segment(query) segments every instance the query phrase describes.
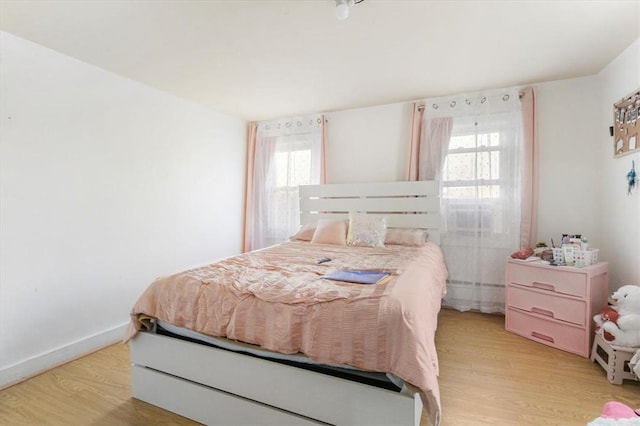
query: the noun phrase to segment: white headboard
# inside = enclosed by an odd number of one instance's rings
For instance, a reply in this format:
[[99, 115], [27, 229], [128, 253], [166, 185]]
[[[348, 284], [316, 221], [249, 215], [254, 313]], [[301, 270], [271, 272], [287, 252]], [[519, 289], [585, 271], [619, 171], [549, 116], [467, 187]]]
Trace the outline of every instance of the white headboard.
[[306, 185], [299, 187], [301, 224], [308, 224], [324, 218], [348, 218], [349, 211], [364, 212], [374, 215], [383, 216], [387, 218], [388, 227], [407, 227], [428, 229], [430, 241], [439, 244], [440, 240], [439, 186], [437, 181], [417, 181], [409, 182], [361, 183], [345, 184]]

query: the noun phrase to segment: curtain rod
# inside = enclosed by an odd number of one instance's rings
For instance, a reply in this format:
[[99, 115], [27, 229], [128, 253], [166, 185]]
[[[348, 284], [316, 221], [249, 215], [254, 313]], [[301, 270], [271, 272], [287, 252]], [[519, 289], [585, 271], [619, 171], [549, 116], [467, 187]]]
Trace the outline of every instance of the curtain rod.
[[[423, 111], [425, 107], [425, 105], [423, 104], [417, 106], [419, 111]], [[525, 93], [523, 92], [519, 92], [519, 99], [522, 99], [524, 97]]]

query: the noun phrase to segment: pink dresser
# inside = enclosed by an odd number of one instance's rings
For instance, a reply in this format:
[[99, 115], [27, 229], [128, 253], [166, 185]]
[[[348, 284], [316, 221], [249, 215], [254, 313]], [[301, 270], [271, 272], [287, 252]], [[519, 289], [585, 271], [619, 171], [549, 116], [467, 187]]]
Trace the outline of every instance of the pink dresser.
[[594, 334], [593, 316], [606, 306], [609, 293], [608, 284], [608, 263], [602, 262], [583, 268], [550, 266], [537, 262], [525, 262], [508, 259], [506, 271], [506, 330], [550, 346], [589, 358]]

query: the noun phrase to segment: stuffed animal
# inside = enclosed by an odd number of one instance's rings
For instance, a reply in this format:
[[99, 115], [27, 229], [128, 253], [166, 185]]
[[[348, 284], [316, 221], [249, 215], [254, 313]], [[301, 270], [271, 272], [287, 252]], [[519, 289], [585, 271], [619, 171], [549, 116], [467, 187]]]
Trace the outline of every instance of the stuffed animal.
[[625, 285], [612, 294], [612, 298], [615, 304], [613, 308], [617, 313], [617, 319], [615, 318], [616, 314], [608, 310], [605, 316], [613, 320], [604, 320], [604, 316], [597, 319], [598, 315], [594, 318], [597, 326], [602, 330], [604, 339], [611, 343], [619, 346], [632, 347], [640, 347], [640, 286], [632, 285]]
[[608, 321], [615, 323], [617, 326], [617, 321], [619, 317], [619, 313], [613, 306], [607, 306], [601, 310], [600, 314], [594, 316], [595, 328], [596, 332], [600, 332], [607, 341], [611, 341], [615, 338], [608, 332], [604, 331], [600, 331], [603, 324]]
[[588, 423], [587, 426], [635, 426], [640, 424], [640, 407], [636, 410], [622, 403], [615, 401], [608, 401], [603, 407], [601, 416]]
[[534, 254], [534, 250], [531, 248], [527, 247], [522, 249], [511, 254], [511, 258], [518, 259], [522, 260], [526, 259]]

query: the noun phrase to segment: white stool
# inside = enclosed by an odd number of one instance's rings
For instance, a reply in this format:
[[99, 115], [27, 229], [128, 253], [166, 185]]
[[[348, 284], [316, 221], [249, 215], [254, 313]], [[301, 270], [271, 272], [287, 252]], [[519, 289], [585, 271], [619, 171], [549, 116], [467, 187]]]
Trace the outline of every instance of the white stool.
[[629, 362], [635, 352], [640, 348], [634, 348], [612, 345], [603, 338], [600, 334], [596, 334], [593, 344], [591, 354], [591, 361], [599, 363], [607, 372], [607, 377], [610, 383], [615, 384], [622, 384], [623, 379], [638, 380], [629, 367]]

